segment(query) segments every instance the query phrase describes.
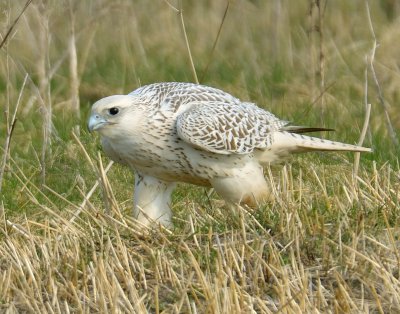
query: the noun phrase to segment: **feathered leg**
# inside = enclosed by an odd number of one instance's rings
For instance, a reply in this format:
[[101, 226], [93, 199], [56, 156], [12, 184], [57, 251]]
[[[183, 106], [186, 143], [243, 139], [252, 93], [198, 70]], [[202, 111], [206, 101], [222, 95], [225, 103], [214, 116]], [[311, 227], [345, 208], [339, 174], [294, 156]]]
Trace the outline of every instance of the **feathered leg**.
[[264, 177], [262, 167], [256, 163], [247, 163], [244, 168], [239, 169], [229, 177], [217, 177], [210, 180], [211, 183], [217, 193], [229, 203], [234, 204], [245, 204], [251, 207], [256, 207], [258, 204], [271, 198], [270, 189]]
[[171, 195], [175, 187], [176, 183], [165, 182], [150, 176], [146, 176], [136, 172], [135, 177], [134, 204], [133, 214], [135, 218], [148, 227], [153, 221], [160, 223], [166, 227], [172, 227], [172, 213], [170, 208], [171, 200]]

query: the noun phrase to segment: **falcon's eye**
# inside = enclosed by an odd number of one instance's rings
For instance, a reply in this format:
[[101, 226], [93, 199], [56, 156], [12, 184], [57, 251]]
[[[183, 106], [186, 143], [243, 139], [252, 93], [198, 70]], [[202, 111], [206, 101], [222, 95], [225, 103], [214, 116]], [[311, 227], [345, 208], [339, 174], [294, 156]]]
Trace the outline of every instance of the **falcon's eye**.
[[119, 109], [115, 107], [113, 107], [108, 110], [108, 111], [110, 115], [115, 115], [119, 113]]

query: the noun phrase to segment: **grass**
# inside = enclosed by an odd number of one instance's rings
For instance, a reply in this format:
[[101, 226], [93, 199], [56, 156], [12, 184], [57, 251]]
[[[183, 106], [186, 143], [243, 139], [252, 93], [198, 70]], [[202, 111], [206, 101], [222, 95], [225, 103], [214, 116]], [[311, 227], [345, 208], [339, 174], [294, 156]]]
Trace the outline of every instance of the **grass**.
[[[400, 214], [400, 187], [399, 148], [391, 137], [389, 123], [397, 133], [400, 128], [398, 52], [399, 6], [394, 2], [338, 1], [334, 2], [290, 1], [231, 1], [225, 19], [226, 1], [181, 1], [187, 43], [183, 32], [178, 3], [171, 1], [79, 1], [61, 2], [55, 1], [32, 1], [0, 50], [0, 98], [4, 114], [0, 119], [1, 171], [0, 222], [0, 313], [28, 312], [247, 313], [319, 313], [394, 313], [400, 311]], [[296, 156], [288, 162], [265, 169], [266, 178], [270, 181], [275, 200], [251, 212], [243, 208], [231, 213], [215, 194], [208, 196], [204, 189], [181, 184], [174, 195], [174, 230], [141, 230], [131, 216], [133, 176], [126, 168], [115, 164], [104, 174], [110, 160], [98, 154], [101, 148], [96, 137], [86, 131], [86, 119], [91, 103], [104, 96], [129, 92], [140, 85], [157, 81], [195, 81], [186, 43], [192, 54], [193, 64], [201, 83], [221, 88], [245, 100], [250, 100], [297, 124], [335, 128], [336, 132], [324, 135], [328, 138], [353, 143], [358, 142], [366, 112], [366, 104], [371, 103], [371, 116], [363, 145], [374, 148], [373, 154], [362, 154], [357, 175], [353, 176], [354, 154], [315, 154]], [[25, 5], [25, 1], [3, 1], [0, 6], [3, 17], [0, 29], [3, 38]], [[75, 110], [77, 86], [79, 90], [80, 112]], [[374, 48], [375, 38], [380, 45]]]

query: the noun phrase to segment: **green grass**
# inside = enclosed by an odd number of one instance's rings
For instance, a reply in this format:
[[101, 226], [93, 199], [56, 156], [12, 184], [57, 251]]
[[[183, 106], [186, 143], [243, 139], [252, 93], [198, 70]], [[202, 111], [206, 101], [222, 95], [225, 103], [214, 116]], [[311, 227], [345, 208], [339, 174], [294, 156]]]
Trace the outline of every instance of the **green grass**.
[[[300, 125], [328, 127], [337, 130], [322, 135], [327, 138], [357, 144], [365, 118], [365, 95], [372, 108], [364, 145], [375, 150], [370, 154], [362, 154], [357, 178], [353, 179], [354, 154], [344, 153], [298, 155], [265, 171], [276, 199], [250, 212], [243, 208], [235, 212], [226, 208], [214, 192], [209, 198], [207, 189], [180, 184], [173, 196], [174, 226], [172, 230], [141, 230], [131, 216], [134, 177], [125, 167], [114, 165], [91, 193], [99, 177], [101, 147], [96, 136], [86, 131], [86, 119], [92, 103], [102, 97], [131, 91], [141, 85], [159, 81], [194, 81], [179, 15], [166, 1], [79, 1], [63, 2], [55, 0], [46, 2], [33, 1], [15, 27], [0, 53], [0, 101], [4, 113], [0, 117], [0, 146], [4, 149], [12, 115], [21, 96], [10, 144], [10, 155], [4, 167], [0, 200], [0, 312], [68, 312], [240, 313], [253, 311], [261, 313], [358, 312], [387, 313], [400, 311], [399, 255], [400, 241], [400, 186], [399, 149], [391, 140], [383, 108], [378, 99], [378, 89], [383, 94], [390, 119], [397, 136], [400, 128], [398, 55], [400, 51], [399, 5], [392, 1], [369, 2], [372, 23], [379, 46], [370, 66], [373, 43], [365, 1], [328, 1], [322, 19], [322, 36], [318, 30], [318, 8], [314, 6], [310, 16], [310, 1], [231, 1], [216, 48], [212, 49], [226, 6], [225, 1], [182, 1], [184, 21], [195, 68], [202, 83], [223, 89], [244, 100], [252, 101], [282, 118]], [[0, 5], [4, 17], [0, 25], [2, 38], [24, 5], [24, 1], [3, 1]], [[72, 22], [76, 33], [77, 79], [71, 73], [68, 45]], [[45, 107], [52, 109], [50, 143], [44, 145]], [[71, 110], [72, 85], [79, 81], [80, 112]], [[110, 161], [101, 154], [102, 168]], [[25, 73], [29, 79], [23, 89]], [[379, 85], [374, 82], [373, 68]]]

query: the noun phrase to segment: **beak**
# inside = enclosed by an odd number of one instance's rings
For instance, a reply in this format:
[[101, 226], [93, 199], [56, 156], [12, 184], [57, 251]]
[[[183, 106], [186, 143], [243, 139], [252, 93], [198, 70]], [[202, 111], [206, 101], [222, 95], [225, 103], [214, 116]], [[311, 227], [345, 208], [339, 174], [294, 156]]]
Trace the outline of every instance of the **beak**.
[[101, 116], [97, 114], [92, 114], [89, 119], [88, 124], [88, 129], [90, 132], [95, 131], [100, 128], [106, 124], [108, 124], [108, 121]]

